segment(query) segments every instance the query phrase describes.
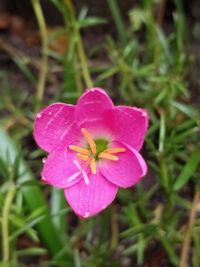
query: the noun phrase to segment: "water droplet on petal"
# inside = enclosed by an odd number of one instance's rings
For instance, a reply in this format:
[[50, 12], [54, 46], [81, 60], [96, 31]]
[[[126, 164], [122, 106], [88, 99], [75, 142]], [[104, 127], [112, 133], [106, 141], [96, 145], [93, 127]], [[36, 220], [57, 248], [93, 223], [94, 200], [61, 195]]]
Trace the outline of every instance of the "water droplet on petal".
[[37, 118], [41, 118], [42, 116], [41, 112], [40, 114], [39, 112], [37, 115]]
[[43, 158], [42, 161], [43, 165], [46, 161], [46, 158]]
[[84, 217], [84, 218], [88, 218], [90, 215], [90, 213], [89, 212], [85, 212]]
[[142, 111], [142, 115], [143, 117], [147, 117], [147, 113], [144, 111]]
[[52, 114], [52, 111], [51, 111], [47, 114], [50, 115]]

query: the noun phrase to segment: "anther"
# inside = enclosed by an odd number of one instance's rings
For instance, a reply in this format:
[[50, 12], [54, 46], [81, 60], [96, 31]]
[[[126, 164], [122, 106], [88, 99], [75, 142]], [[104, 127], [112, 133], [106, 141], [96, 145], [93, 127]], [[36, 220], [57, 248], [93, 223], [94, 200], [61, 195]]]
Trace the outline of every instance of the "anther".
[[94, 157], [92, 160], [91, 158], [90, 164], [91, 172], [94, 174], [96, 174], [96, 165]]
[[101, 152], [98, 156], [98, 158], [107, 159], [111, 160], [116, 161], [119, 159], [118, 157], [110, 154], [109, 153]]
[[76, 156], [80, 159], [85, 161], [89, 160], [89, 156], [87, 155], [85, 155], [78, 153]]
[[105, 153], [113, 154], [123, 152], [127, 151], [126, 150], [125, 148], [109, 148], [103, 151]]
[[75, 151], [84, 155], [85, 155], [89, 156], [91, 152], [90, 151], [90, 150], [83, 148], [73, 145], [69, 145], [69, 149]]
[[82, 128], [81, 131], [87, 140], [91, 150], [93, 154], [96, 154], [96, 145], [92, 137], [88, 131], [84, 128]]

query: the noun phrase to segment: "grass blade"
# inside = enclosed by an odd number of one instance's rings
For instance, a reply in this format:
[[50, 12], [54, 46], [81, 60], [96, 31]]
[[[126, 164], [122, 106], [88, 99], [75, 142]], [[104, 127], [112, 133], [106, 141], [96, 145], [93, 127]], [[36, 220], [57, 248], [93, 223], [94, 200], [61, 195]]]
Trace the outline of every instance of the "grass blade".
[[122, 17], [120, 13], [119, 7], [117, 3], [117, 0], [108, 0], [108, 4], [112, 13], [113, 18], [115, 22], [116, 26], [119, 36], [121, 42], [124, 47], [127, 43], [126, 30], [126, 28], [123, 21]]
[[180, 190], [188, 181], [192, 175], [193, 175], [197, 168], [200, 162], [200, 149], [196, 149], [198, 150], [193, 151], [192, 155], [189, 158], [182, 170], [182, 171], [178, 177], [173, 187], [174, 191]]
[[[40, 207], [44, 207], [44, 219], [38, 223], [37, 228], [41, 237], [43, 241], [46, 245], [52, 255], [56, 255], [60, 251], [64, 245], [61, 240], [59, 234], [53, 224], [48, 210], [47, 204], [43, 195], [38, 186], [29, 186], [27, 185], [20, 188], [23, 194], [28, 207], [32, 212]], [[18, 152], [15, 146], [12, 141], [4, 130], [0, 129], [0, 146], [1, 148], [0, 153], [0, 157], [4, 158], [9, 154], [10, 163], [14, 163], [15, 159], [17, 156]], [[20, 181], [28, 181], [34, 179], [32, 174], [22, 159], [19, 166], [19, 173], [21, 174], [19, 178]]]

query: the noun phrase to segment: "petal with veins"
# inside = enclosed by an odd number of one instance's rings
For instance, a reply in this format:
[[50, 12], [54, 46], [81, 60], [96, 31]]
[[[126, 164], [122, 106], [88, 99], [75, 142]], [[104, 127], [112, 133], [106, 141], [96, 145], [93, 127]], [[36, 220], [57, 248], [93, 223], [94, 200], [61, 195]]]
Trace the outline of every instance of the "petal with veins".
[[75, 115], [76, 120], [78, 124], [83, 128], [86, 123], [86, 126], [88, 122], [97, 123], [102, 120], [102, 114], [103, 116], [105, 110], [111, 109], [115, 107], [114, 106], [110, 98], [105, 91], [99, 88], [94, 88], [89, 90], [88, 90], [80, 97], [78, 102], [76, 106]]
[[75, 126], [74, 114], [75, 108], [74, 106], [62, 103], [55, 103], [42, 110], [36, 117], [35, 122], [34, 133], [34, 137], [38, 145], [43, 149], [48, 152], [55, 150], [60, 143], [64, 142], [66, 146], [75, 139], [78, 135], [77, 126]]
[[42, 172], [42, 177], [43, 181], [53, 186], [60, 188], [64, 188], [72, 185], [76, 183], [81, 179], [81, 175], [77, 175], [82, 173], [80, 171], [77, 167], [73, 162], [75, 158], [75, 154], [65, 150], [62, 151], [58, 150], [59, 151], [54, 151], [50, 153], [45, 162]]
[[73, 186], [64, 189], [65, 196], [69, 204], [75, 212], [75, 213], [81, 217], [89, 217], [94, 215], [100, 212], [108, 206], [114, 199], [118, 190], [117, 187], [106, 179], [98, 172], [95, 174], [90, 174], [89, 177], [90, 182], [87, 186], [83, 180], [83, 179]]
[[128, 145], [139, 151], [143, 145], [145, 133], [146, 133], [148, 125], [148, 116], [146, 111], [142, 109], [130, 107], [122, 106], [118, 106], [113, 109], [106, 112], [105, 116], [104, 127], [110, 131], [113, 135], [115, 141], [118, 141]]

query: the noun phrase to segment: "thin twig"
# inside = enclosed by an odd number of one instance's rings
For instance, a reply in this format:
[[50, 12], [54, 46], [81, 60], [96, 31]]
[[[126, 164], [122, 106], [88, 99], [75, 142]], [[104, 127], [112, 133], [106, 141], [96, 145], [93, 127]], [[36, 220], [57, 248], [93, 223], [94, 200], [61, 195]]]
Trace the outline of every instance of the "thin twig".
[[9, 237], [9, 215], [11, 207], [12, 202], [15, 195], [16, 188], [14, 184], [12, 182], [9, 187], [6, 195], [2, 213], [2, 242], [3, 256], [2, 254], [3, 259], [3, 263], [4, 263], [6, 267], [9, 267], [10, 254]]
[[41, 68], [41, 64], [38, 59], [36, 59], [26, 54], [15, 47], [13, 46], [8, 42], [4, 39], [0, 37], [0, 49], [4, 50], [11, 58], [18, 59], [18, 58], [25, 62], [27, 64], [33, 65], [36, 69], [40, 69]]
[[40, 0], [32, 0], [32, 3], [33, 7], [38, 23], [40, 33], [41, 37], [42, 47], [42, 56], [41, 63], [42, 61], [41, 67], [38, 84], [36, 96], [38, 101], [37, 108], [38, 109], [41, 102], [43, 98], [44, 92], [48, 69], [48, 52], [47, 54], [48, 48], [48, 37], [46, 25], [44, 16], [40, 2]]
[[117, 219], [116, 207], [113, 204], [111, 207], [111, 234], [112, 232], [110, 247], [112, 249], [116, 249], [116, 248], [118, 244], [119, 230]]
[[166, 9], [166, 0], [163, 0], [157, 3], [159, 4], [156, 5], [155, 12], [155, 19], [157, 23], [161, 26], [162, 26], [163, 22]]
[[182, 248], [180, 261], [179, 266], [180, 267], [187, 267], [187, 265], [189, 250], [191, 241], [192, 231], [193, 226], [195, 221], [196, 211], [197, 204], [199, 203], [200, 199], [200, 192], [197, 191], [195, 194], [193, 201], [193, 202], [189, 218], [189, 220], [186, 232], [185, 237]]
[[81, 62], [83, 75], [87, 88], [91, 88], [93, 85], [90, 75], [90, 74], [87, 61], [83, 45], [81, 38], [80, 32], [78, 28], [76, 26], [77, 36], [77, 49], [80, 61]]

